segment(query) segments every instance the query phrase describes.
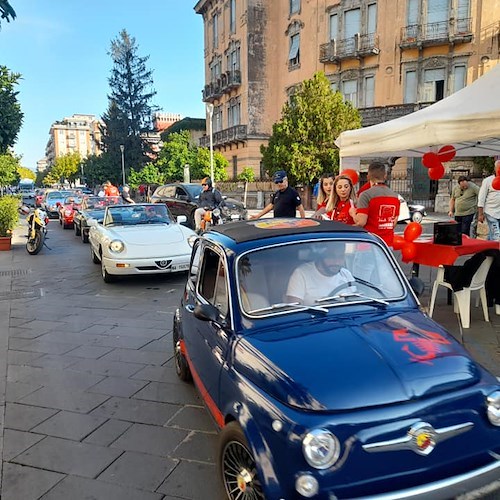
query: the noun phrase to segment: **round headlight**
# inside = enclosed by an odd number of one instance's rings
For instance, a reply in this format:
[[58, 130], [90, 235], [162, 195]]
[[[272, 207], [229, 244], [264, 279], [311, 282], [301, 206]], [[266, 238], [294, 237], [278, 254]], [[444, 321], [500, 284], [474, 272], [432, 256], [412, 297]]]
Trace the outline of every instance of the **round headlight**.
[[340, 445], [336, 436], [326, 429], [314, 429], [307, 433], [303, 440], [303, 453], [308, 464], [317, 469], [325, 469], [333, 465], [338, 459], [340, 455]]
[[295, 487], [297, 492], [301, 495], [306, 498], [311, 498], [317, 494], [319, 490], [319, 485], [317, 479], [313, 477], [310, 473], [305, 473], [298, 476], [295, 483]]
[[487, 397], [487, 412], [488, 418], [491, 423], [496, 426], [500, 426], [500, 391], [495, 391]]
[[122, 241], [118, 240], [114, 240], [109, 243], [109, 247], [110, 251], [117, 253], [119, 253], [123, 251], [125, 247], [124, 243]]

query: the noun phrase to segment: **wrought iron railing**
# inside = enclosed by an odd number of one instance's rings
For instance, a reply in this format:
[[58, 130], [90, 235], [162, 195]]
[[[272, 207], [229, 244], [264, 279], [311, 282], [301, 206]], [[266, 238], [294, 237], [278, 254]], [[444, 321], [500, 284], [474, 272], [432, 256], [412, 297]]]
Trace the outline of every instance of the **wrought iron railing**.
[[461, 18], [453, 20], [431, 23], [420, 25], [415, 24], [406, 26], [401, 29], [401, 44], [404, 46], [410, 46], [427, 43], [431, 45], [437, 42], [457, 41], [458, 40], [469, 41], [472, 36], [472, 18]]
[[[219, 131], [215, 132], [213, 135], [213, 146], [219, 146], [232, 143], [245, 141], [248, 137], [247, 130], [247, 125], [238, 125]], [[209, 147], [210, 141], [210, 136], [204, 136], [200, 138], [199, 143], [200, 147]]]

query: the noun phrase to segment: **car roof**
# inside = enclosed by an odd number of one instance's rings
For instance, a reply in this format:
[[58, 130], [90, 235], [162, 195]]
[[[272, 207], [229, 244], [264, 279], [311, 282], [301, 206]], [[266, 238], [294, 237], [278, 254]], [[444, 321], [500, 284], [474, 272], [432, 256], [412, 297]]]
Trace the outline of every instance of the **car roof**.
[[210, 232], [219, 233], [239, 243], [281, 236], [291, 236], [301, 234], [328, 233], [344, 233], [348, 234], [357, 233], [366, 233], [365, 229], [355, 226], [351, 226], [340, 222], [297, 218], [267, 218], [263, 219], [242, 221], [213, 226], [210, 228]]

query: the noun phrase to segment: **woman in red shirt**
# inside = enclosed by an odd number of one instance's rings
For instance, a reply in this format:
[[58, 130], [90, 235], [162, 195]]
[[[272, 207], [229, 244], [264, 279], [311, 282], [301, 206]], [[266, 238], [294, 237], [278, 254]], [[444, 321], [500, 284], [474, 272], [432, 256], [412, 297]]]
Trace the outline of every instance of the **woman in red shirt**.
[[355, 203], [355, 196], [354, 189], [351, 178], [345, 175], [340, 175], [335, 178], [329, 200], [326, 207], [326, 215], [330, 220], [334, 220], [345, 223], [350, 225], [354, 225], [354, 220], [353, 218], [356, 212]]
[[320, 179], [319, 184], [319, 188], [317, 198], [317, 210], [320, 210], [321, 208], [325, 208], [330, 197], [332, 190], [334, 182], [334, 176], [331, 172], [327, 174], [323, 174]]

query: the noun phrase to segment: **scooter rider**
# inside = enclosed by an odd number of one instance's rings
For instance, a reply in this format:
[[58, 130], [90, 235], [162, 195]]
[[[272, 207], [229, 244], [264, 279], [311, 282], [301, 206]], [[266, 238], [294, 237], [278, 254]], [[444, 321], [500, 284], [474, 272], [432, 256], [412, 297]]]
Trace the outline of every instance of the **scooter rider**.
[[212, 181], [210, 177], [206, 177], [201, 181], [202, 189], [199, 199], [199, 208], [196, 209], [194, 214], [195, 224], [195, 230], [199, 233], [201, 230], [201, 221], [206, 212], [215, 208], [219, 208], [223, 203], [223, 199], [220, 192], [212, 186]]

